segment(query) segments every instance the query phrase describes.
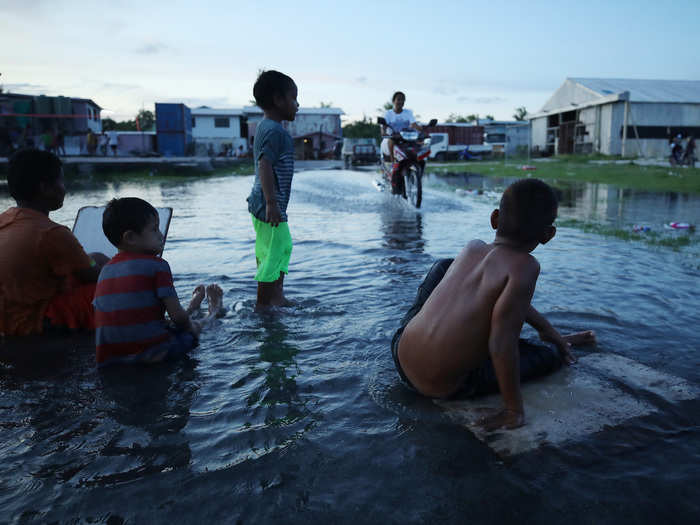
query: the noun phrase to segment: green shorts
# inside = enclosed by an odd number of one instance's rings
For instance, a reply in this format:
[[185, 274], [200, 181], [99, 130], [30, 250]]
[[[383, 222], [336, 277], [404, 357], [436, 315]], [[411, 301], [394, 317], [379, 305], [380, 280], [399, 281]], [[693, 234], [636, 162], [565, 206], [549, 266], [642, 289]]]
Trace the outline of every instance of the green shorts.
[[268, 223], [261, 221], [251, 214], [254, 228], [256, 233], [255, 252], [257, 268], [255, 279], [260, 282], [274, 282], [280, 278], [280, 273], [288, 273], [288, 266], [292, 250], [292, 240], [287, 222], [281, 222], [277, 227], [273, 227]]

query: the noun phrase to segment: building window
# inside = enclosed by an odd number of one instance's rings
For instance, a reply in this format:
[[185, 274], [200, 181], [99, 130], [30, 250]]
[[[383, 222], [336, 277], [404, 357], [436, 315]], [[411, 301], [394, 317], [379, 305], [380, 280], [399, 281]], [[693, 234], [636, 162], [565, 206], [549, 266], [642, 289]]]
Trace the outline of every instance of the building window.
[[191, 127], [194, 128], [196, 127], [196, 119], [193, 115], [192, 120]]
[[215, 118], [214, 120], [214, 124], [216, 128], [226, 128], [230, 127], [230, 120], [227, 116], [223, 118]]

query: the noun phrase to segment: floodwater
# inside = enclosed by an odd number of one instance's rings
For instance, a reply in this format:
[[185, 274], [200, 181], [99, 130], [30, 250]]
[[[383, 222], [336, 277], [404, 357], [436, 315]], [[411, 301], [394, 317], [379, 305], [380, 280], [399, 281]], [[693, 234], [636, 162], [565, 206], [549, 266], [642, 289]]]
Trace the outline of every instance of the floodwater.
[[[669, 233], [667, 225], [672, 222], [687, 223], [700, 226], [700, 195], [666, 192], [662, 193], [620, 188], [610, 185], [595, 183], [582, 183], [569, 180], [547, 181], [558, 188], [560, 196], [560, 217], [592, 222], [631, 231], [634, 225], [644, 226], [651, 231]], [[488, 177], [473, 173], [449, 173], [449, 175], [439, 174], [429, 174], [428, 184], [455, 191], [459, 194], [464, 195], [462, 190], [483, 192], [488, 195], [495, 194], [494, 203], [497, 203], [503, 188], [518, 179], [503, 177]]]
[[[548, 446], [504, 461], [434, 405], [407, 392], [397, 380], [388, 342], [425, 272], [436, 258], [454, 256], [470, 238], [492, 239], [488, 218], [504, 185], [482, 178], [483, 195], [456, 190], [454, 178], [428, 176], [420, 212], [373, 188], [371, 172], [306, 171], [295, 175], [289, 213], [294, 249], [285, 288], [299, 306], [266, 314], [254, 313], [254, 235], [245, 204], [252, 177], [146, 179], [121, 183], [94, 180], [73, 186], [63, 208], [51, 217], [70, 226], [80, 206], [102, 204], [114, 196], [141, 196], [157, 206], [173, 206], [174, 213], [164, 255], [173, 269], [176, 287], [183, 303], [197, 283], [219, 282], [228, 312], [185, 360], [156, 366], [96, 372], [89, 340], [78, 337], [49, 345], [37, 342], [1, 350], [0, 393], [0, 521], [15, 523], [528, 523], [688, 523], [700, 516], [700, 401], [674, 403], [657, 402], [659, 410], [560, 447]], [[579, 351], [618, 354], [700, 385], [698, 264], [697, 243], [675, 250], [560, 226], [555, 240], [533, 252], [543, 267], [533, 302], [561, 331], [596, 330], [599, 346]], [[629, 223], [700, 222], [698, 197], [622, 193], [585, 186], [565, 189], [561, 215]], [[0, 194], [0, 210], [10, 205], [7, 194]]]

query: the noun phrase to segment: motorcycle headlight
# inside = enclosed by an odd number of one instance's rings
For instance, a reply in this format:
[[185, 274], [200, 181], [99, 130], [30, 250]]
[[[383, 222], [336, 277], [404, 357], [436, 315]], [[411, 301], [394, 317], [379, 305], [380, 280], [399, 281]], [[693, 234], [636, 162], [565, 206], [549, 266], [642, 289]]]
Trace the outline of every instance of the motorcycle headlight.
[[414, 130], [409, 130], [407, 131], [402, 131], [400, 132], [400, 136], [405, 140], [407, 140], [412, 141], [417, 139], [418, 137], [418, 131]]

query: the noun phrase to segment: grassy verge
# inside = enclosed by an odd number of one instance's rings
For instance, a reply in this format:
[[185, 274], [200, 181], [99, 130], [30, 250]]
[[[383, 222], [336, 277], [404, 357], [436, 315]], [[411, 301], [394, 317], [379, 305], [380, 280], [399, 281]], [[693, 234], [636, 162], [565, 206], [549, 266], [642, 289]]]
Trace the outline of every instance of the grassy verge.
[[653, 246], [661, 246], [671, 248], [675, 250], [697, 243], [697, 238], [689, 231], [673, 235], [665, 234], [653, 231], [647, 232], [637, 232], [616, 228], [601, 224], [575, 219], [558, 219], [556, 223], [558, 227], [567, 227], [576, 228], [588, 233], [593, 233], [609, 237], [613, 237], [624, 240], [631, 241], [640, 241]]
[[206, 169], [198, 166], [171, 166], [167, 165], [141, 166], [99, 166], [86, 172], [75, 165], [64, 166], [64, 170], [67, 180], [76, 182], [82, 180], [123, 181], [153, 179], [157, 181], [199, 179], [206, 177], [214, 177], [230, 175], [250, 175], [254, 173], [253, 163], [243, 162], [244, 163], [233, 164]]
[[[223, 165], [216, 165], [212, 168], [205, 168], [198, 166], [146, 165], [124, 165], [94, 164], [89, 166], [76, 164], [64, 164], [64, 174], [68, 180], [89, 179], [112, 180], [135, 180], [155, 177], [159, 180], [171, 178], [177, 179], [232, 175], [254, 175], [254, 169], [252, 161], [245, 160], [240, 162]], [[4, 182], [7, 172], [7, 164], [0, 165], [0, 179]]]
[[[675, 192], [700, 194], [700, 168], [675, 168], [655, 166], [642, 166], [631, 164], [599, 164], [592, 162], [590, 158], [579, 156], [559, 156], [553, 162], [501, 161], [487, 161], [428, 167], [428, 171], [436, 173], [445, 172], [469, 172], [487, 176], [520, 178], [530, 176], [560, 182], [587, 182], [609, 184], [624, 188], [636, 189], [657, 192]], [[533, 171], [525, 171], [520, 167], [526, 163], [537, 168]]]

